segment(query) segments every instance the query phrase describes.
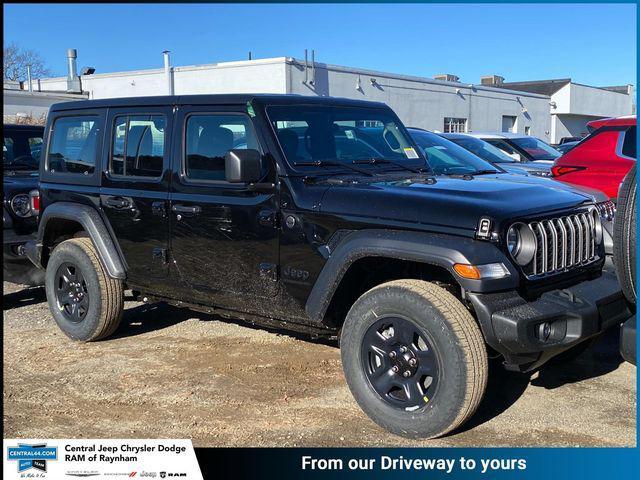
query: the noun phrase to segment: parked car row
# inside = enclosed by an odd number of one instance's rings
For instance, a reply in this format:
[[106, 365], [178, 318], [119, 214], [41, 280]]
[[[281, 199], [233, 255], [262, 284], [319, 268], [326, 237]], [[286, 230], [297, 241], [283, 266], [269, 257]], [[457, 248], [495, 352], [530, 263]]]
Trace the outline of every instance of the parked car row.
[[277, 326], [331, 338], [339, 338], [345, 378], [358, 404], [377, 424], [401, 436], [430, 438], [443, 435], [462, 425], [478, 408], [487, 386], [489, 356], [501, 358], [506, 369], [534, 371], [552, 358], [574, 352], [609, 328], [625, 322], [632, 314], [615, 274], [605, 270], [607, 226], [614, 209], [605, 197], [538, 175], [528, 162], [548, 166], [560, 154], [536, 138], [508, 135], [484, 138], [513, 147], [515, 165], [494, 149], [429, 132], [407, 128], [386, 104], [321, 97], [241, 94], [135, 98], [83, 101], [54, 105], [49, 113], [39, 171], [39, 190], [28, 197], [31, 211], [40, 215], [36, 233], [24, 246], [25, 255], [45, 277], [45, 289], [52, 317], [67, 336], [78, 341], [96, 341], [109, 337], [121, 322], [125, 288], [144, 301], [158, 301], [205, 310], [267, 326]]

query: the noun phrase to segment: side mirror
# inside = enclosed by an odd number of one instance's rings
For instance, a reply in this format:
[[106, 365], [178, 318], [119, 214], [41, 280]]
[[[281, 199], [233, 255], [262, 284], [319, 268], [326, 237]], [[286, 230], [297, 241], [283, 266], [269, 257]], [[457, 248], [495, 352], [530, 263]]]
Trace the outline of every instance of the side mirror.
[[225, 172], [226, 180], [231, 183], [254, 183], [259, 182], [262, 176], [262, 155], [259, 151], [252, 149], [232, 149], [227, 152], [225, 156]]

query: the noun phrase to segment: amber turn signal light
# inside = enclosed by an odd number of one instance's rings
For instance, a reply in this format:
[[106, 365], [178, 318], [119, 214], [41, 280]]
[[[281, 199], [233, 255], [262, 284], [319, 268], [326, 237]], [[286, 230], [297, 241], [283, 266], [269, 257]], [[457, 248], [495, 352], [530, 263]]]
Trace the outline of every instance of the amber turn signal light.
[[475, 280], [493, 278], [502, 278], [510, 275], [508, 269], [501, 263], [493, 263], [491, 264], [480, 265], [458, 264], [454, 264], [453, 269], [459, 276], [463, 278]]

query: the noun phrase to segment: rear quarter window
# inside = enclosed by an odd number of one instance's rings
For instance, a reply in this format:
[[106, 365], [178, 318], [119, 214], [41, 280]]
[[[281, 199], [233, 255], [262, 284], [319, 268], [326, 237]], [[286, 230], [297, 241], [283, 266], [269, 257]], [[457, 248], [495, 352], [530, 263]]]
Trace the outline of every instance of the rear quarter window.
[[624, 131], [624, 138], [621, 151], [623, 156], [635, 159], [637, 158], [637, 126], [633, 126]]
[[50, 133], [51, 137], [47, 157], [47, 169], [50, 173], [69, 174], [87, 176], [92, 175], [95, 171], [98, 148], [99, 116], [68, 116], [55, 119]]

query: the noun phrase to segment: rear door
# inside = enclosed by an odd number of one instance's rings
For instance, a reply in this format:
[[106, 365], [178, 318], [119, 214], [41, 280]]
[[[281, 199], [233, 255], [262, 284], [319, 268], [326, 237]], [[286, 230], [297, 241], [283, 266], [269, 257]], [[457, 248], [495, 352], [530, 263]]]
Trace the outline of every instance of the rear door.
[[[176, 113], [176, 128], [180, 128], [181, 145], [174, 150], [172, 183], [170, 196], [171, 254], [186, 297], [194, 300], [247, 310], [255, 310], [256, 304], [247, 303], [248, 298], [269, 299], [277, 293], [278, 236], [275, 189], [256, 191], [246, 184], [231, 184], [225, 180], [224, 155], [231, 149], [256, 149], [262, 151], [258, 132], [244, 105], [225, 106], [181, 106]], [[265, 167], [264, 178], [273, 177], [275, 171], [273, 165]]]
[[154, 280], [168, 276], [168, 198], [172, 119], [172, 107], [139, 107], [109, 109], [103, 153], [104, 163], [100, 201], [126, 262], [127, 276], [134, 285], [153, 285]]

